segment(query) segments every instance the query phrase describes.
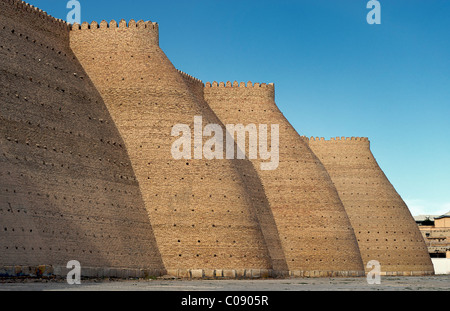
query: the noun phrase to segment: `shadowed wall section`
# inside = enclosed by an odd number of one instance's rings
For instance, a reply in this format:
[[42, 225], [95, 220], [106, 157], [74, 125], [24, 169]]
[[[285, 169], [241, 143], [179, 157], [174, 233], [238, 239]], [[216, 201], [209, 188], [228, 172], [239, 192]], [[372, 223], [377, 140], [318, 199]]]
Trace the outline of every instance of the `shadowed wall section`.
[[224, 270], [271, 270], [273, 267], [259, 223], [256, 210], [236, 162], [224, 160], [174, 160], [171, 154], [172, 143], [177, 139], [171, 136], [172, 126], [183, 123], [194, 129], [194, 116], [202, 116], [204, 124], [221, 124], [212, 111], [188, 87], [183, 77], [172, 65], [158, 45], [158, 24], [131, 20], [128, 25], [124, 20], [120, 22], [84, 24], [71, 30], [71, 47], [100, 92], [127, 145], [151, 220], [164, 263], [171, 275], [186, 276], [198, 269], [208, 276], [221, 276]]
[[261, 159], [251, 160], [263, 184], [278, 230], [288, 267], [292, 275], [307, 276], [363, 275], [364, 271], [355, 236], [343, 206], [329, 176], [324, 167], [279, 110], [274, 101], [274, 84], [232, 83], [206, 83], [204, 95], [206, 101], [224, 124], [256, 124], [267, 124], [269, 129], [272, 124], [279, 124], [280, 160], [279, 167], [275, 170], [264, 171], [260, 169]]
[[141, 195], [125, 146], [100, 96], [71, 51], [69, 44], [69, 26], [20, 1], [0, 0], [0, 254], [0, 275], [31, 275], [64, 273], [62, 269], [71, 259], [81, 262], [83, 275], [90, 276], [140, 276], [144, 274], [160, 275], [165, 272]]
[[367, 263], [371, 260], [380, 261], [382, 272], [391, 275], [424, 275], [433, 274], [433, 266], [422, 236], [406, 205], [389, 181], [374, 158], [370, 149], [370, 141], [366, 138], [340, 138], [328, 140], [321, 138], [310, 138], [305, 140], [327, 169], [338, 191], [356, 234], [363, 260]]

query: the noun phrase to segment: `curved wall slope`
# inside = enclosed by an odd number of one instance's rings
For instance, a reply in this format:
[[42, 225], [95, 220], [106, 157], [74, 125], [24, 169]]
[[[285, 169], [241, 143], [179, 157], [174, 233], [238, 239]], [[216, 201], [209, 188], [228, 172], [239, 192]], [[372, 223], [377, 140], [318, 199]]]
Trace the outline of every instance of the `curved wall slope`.
[[134, 173], [123, 142], [100, 96], [71, 51], [69, 45], [69, 26], [20, 1], [10, 1], [0, 0], [0, 253], [0, 267], [32, 267], [22, 272], [20, 268], [8, 269], [0, 274], [37, 274], [33, 267], [42, 266], [63, 267], [71, 260], [79, 261], [85, 274], [100, 275], [108, 269], [133, 269], [120, 276], [139, 275], [141, 269], [157, 275], [165, 272]]
[[219, 160], [174, 160], [171, 154], [172, 145], [177, 138], [171, 137], [172, 126], [185, 123], [193, 130], [194, 116], [202, 116], [204, 125], [210, 123], [221, 124], [209, 108], [191, 92], [183, 77], [174, 67], [158, 45], [158, 25], [150, 22], [132, 21], [128, 24], [124, 21], [119, 22], [84, 24], [71, 30], [71, 47], [99, 90], [126, 143], [144, 198], [161, 252], [164, 263], [170, 274], [185, 275], [189, 270], [256, 269], [273, 269], [272, 264], [258, 219], [254, 204], [235, 161]]
[[329, 140], [314, 138], [306, 140], [314, 152], [323, 163], [335, 184], [355, 232], [363, 259], [366, 263], [372, 260], [380, 261], [382, 273], [398, 275], [422, 275], [433, 274], [433, 266], [422, 236], [406, 205], [378, 165], [370, 149], [370, 141], [366, 138], [340, 138]]
[[[252, 163], [246, 159], [242, 160], [233, 159], [232, 161], [238, 169], [239, 174], [256, 210], [256, 214], [266, 243], [272, 264], [273, 270], [277, 271], [277, 275], [286, 275], [289, 271], [277, 228], [272, 211], [260, 178]], [[185, 73], [178, 70], [187, 86], [195, 97], [197, 102], [201, 104], [207, 110], [211, 109], [204, 99], [204, 86], [203, 82]], [[227, 142], [225, 133], [223, 137], [223, 142]], [[236, 151], [237, 146], [234, 143]], [[224, 133], [225, 128], [223, 127]], [[214, 114], [216, 118], [218, 117]]]
[[274, 86], [265, 84], [223, 83], [206, 83], [204, 90], [205, 100], [224, 124], [256, 124], [266, 124], [269, 128], [273, 124], [279, 124], [280, 162], [276, 170], [263, 171], [260, 167], [261, 159], [252, 160], [263, 184], [278, 230], [288, 267], [292, 274], [309, 276], [344, 275], [362, 275], [364, 270], [353, 230], [337, 193], [326, 170], [279, 110], [274, 101]]

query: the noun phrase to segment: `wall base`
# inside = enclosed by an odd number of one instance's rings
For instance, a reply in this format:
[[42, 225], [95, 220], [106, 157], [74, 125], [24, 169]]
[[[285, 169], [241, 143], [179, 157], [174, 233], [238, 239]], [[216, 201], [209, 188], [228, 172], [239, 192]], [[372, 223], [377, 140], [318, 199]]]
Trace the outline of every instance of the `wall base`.
[[[64, 266], [53, 266], [44, 265], [40, 266], [10, 266], [0, 267], [0, 278], [66, 278], [68, 273], [73, 269], [69, 269]], [[81, 269], [81, 278], [117, 278], [121, 279], [134, 278], [146, 278], [159, 277], [166, 274], [166, 270], [154, 269], [138, 269], [116, 268], [83, 267]]]
[[[167, 270], [153, 269], [102, 268], [96, 267], [81, 267], [81, 278], [116, 278], [120, 279], [135, 278], [155, 278], [165, 276], [170, 278], [187, 279], [256, 279], [279, 278], [320, 278], [365, 277], [366, 273], [362, 271], [278, 271], [266, 269], [171, 269]], [[72, 270], [62, 266], [55, 266], [43, 265], [41, 266], [8, 266], [0, 267], [0, 278], [66, 278], [68, 272]], [[380, 276], [430, 276], [435, 274], [429, 271], [400, 271], [398, 272], [382, 272]], [[445, 259], [444, 261], [450, 261]]]

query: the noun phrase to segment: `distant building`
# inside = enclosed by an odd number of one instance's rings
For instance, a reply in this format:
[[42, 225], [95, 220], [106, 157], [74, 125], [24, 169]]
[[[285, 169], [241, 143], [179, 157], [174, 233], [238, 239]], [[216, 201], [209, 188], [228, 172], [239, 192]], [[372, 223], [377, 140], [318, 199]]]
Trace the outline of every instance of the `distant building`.
[[431, 258], [450, 258], [450, 211], [449, 213], [439, 216], [428, 215], [428, 216], [423, 215], [414, 217], [425, 240]]

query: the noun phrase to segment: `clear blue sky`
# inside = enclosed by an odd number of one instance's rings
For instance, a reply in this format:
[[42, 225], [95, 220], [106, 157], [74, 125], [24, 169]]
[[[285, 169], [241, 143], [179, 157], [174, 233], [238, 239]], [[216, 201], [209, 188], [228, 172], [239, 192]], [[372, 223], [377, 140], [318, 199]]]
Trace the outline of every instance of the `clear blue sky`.
[[[381, 0], [382, 25], [369, 25], [366, 21], [368, 0], [289, 0], [269, 1], [231, 0], [227, 1], [207, 0], [141, 0], [123, 1], [101, 0], [80, 0], [82, 7], [82, 21], [121, 19], [150, 20], [160, 24], [160, 45], [176, 67], [204, 81], [245, 81], [275, 83], [277, 104], [300, 134], [308, 136], [334, 137], [339, 136], [362, 136], [371, 138], [373, 153], [393, 185], [408, 204], [413, 214], [443, 214], [450, 209], [450, 0]], [[29, 2], [58, 18], [67, 19], [66, 0], [30, 0]]]

